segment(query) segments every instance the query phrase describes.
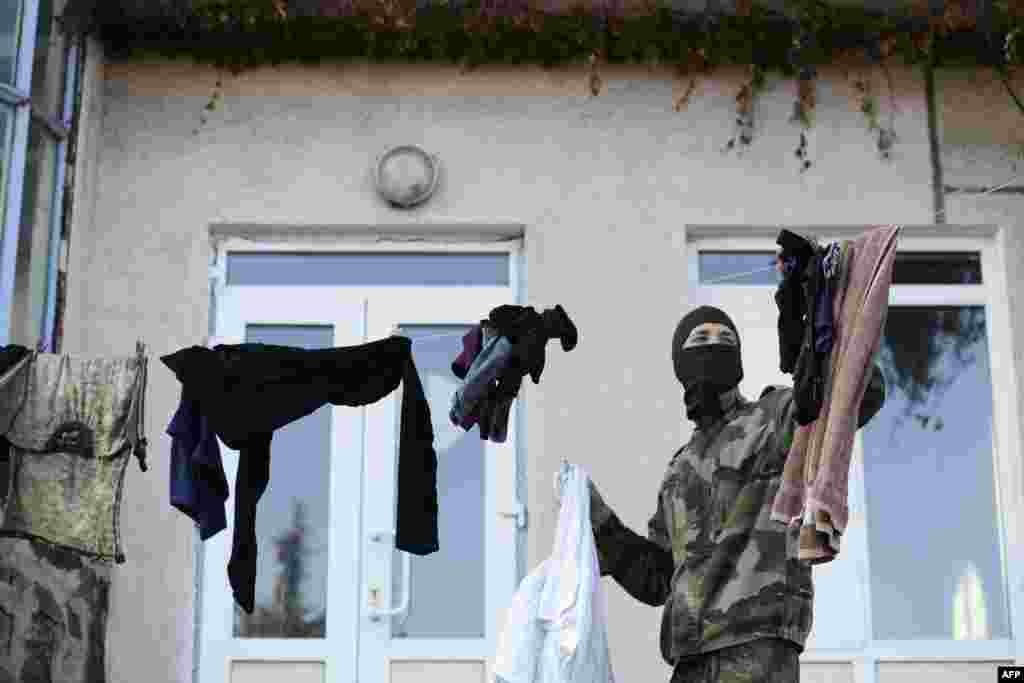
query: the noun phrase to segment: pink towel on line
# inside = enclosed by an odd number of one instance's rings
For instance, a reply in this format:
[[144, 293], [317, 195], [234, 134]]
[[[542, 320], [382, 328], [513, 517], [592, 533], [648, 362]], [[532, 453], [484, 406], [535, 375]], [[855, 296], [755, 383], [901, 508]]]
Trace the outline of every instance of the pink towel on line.
[[899, 226], [887, 226], [873, 229], [844, 247], [843, 274], [833, 300], [835, 340], [829, 363], [825, 397], [818, 419], [809, 425], [797, 427], [785, 464], [781, 484], [773, 503], [772, 520], [801, 526], [798, 559], [817, 564], [830, 561], [839, 553], [841, 537], [848, 523], [848, 476], [860, 405], [871, 375], [870, 371], [884, 332]]

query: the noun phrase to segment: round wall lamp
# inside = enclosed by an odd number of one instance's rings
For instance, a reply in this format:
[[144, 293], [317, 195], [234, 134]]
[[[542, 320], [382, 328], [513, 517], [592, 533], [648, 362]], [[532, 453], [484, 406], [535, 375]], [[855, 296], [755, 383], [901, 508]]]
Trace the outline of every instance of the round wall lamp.
[[400, 145], [390, 149], [378, 159], [375, 171], [375, 182], [377, 191], [383, 199], [393, 206], [401, 208], [410, 208], [423, 203], [433, 195], [438, 183], [440, 162], [437, 158], [416, 145]]

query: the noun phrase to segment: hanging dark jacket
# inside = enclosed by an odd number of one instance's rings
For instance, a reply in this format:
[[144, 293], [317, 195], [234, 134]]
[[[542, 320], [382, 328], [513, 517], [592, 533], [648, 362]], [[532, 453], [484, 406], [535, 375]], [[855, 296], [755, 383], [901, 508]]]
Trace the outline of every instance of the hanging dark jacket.
[[805, 321], [808, 305], [804, 283], [808, 264], [815, 255], [815, 244], [803, 236], [783, 229], [776, 240], [781, 248], [779, 256], [783, 263], [783, 276], [775, 294], [775, 300], [779, 310], [778, 327], [780, 358], [780, 370], [788, 375], [794, 371], [804, 341]]
[[795, 418], [797, 423], [802, 426], [814, 422], [819, 415], [824, 398], [825, 376], [830, 354], [818, 352], [816, 344], [816, 332], [818, 328], [818, 317], [824, 315], [817, 304], [825, 284], [825, 278], [822, 268], [822, 256], [820, 252], [816, 252], [807, 263], [803, 283], [803, 299], [807, 307], [801, 349], [793, 374], [794, 388]]
[[401, 414], [396, 533], [396, 548], [418, 555], [427, 555], [438, 550], [436, 473], [437, 463], [429, 408], [411, 352], [411, 339], [396, 336], [357, 346], [310, 350], [263, 344], [220, 345], [212, 349], [195, 346], [161, 357], [183, 385], [183, 399], [194, 400], [213, 430], [227, 446], [240, 452], [235, 489], [235, 524], [228, 573], [236, 602], [249, 614], [254, 608], [257, 547], [255, 528], [256, 506], [269, 481], [270, 445], [273, 431], [314, 412], [324, 404], [358, 406], [374, 403], [404, 384]]

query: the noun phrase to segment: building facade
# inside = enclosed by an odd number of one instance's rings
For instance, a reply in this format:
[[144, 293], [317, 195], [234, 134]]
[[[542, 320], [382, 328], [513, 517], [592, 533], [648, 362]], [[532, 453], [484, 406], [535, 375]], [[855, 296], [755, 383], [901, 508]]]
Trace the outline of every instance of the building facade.
[[[778, 372], [772, 255], [782, 226], [840, 240], [879, 223], [904, 225], [882, 358], [891, 395], [883, 412], [859, 436], [851, 479], [852, 518], [839, 559], [816, 569], [815, 624], [801, 674], [806, 681], [989, 681], [998, 663], [1024, 662], [1024, 464], [1021, 449], [1024, 199], [1015, 151], [1023, 126], [994, 84], [941, 72], [937, 86], [938, 127], [930, 126], [924, 80], [916, 70], [894, 70], [897, 143], [890, 161], [880, 161], [839, 69], [822, 73], [808, 172], [792, 156], [799, 130], [785, 122], [796, 86], [770, 77], [755, 142], [742, 156], [725, 152], [740, 74], [725, 71], [703, 82], [684, 113], [670, 106], [684, 85], [657, 69], [608, 67], [601, 97], [585, 94], [583, 70], [376, 64], [267, 67], [230, 77], [188, 61], [111, 60], [90, 41], [81, 68], [62, 352], [125, 354], [140, 337], [156, 356], [194, 344], [262, 341], [303, 346], [349, 345], [386, 336], [397, 324], [410, 336], [433, 412], [440, 466], [441, 552], [425, 559], [391, 552], [396, 396], [363, 409], [324, 409], [275, 434], [271, 485], [261, 505], [258, 607], [251, 616], [235, 612], [225, 574], [230, 529], [201, 545], [190, 522], [168, 503], [169, 421], [181, 390], [170, 371], [153, 362], [147, 404], [152, 467], [144, 474], [130, 467], [120, 514], [127, 562], [112, 569], [106, 665], [110, 681], [332, 681], [485, 680], [509, 599], [520, 578], [551, 551], [556, 516], [551, 480], [562, 458], [583, 465], [622, 520], [643, 534], [665, 466], [690, 432], [670, 362], [670, 338], [680, 316], [699, 302], [724, 307], [741, 327], [747, 397], [789, 379]], [[448, 369], [463, 330], [500, 303], [565, 306], [580, 330], [580, 345], [569, 354], [551, 345], [542, 382], [524, 384], [507, 444], [490, 444], [452, 429], [445, 418], [454, 380]], [[4, 273], [18, 273], [4, 291], [8, 341], [29, 345], [50, 334], [57, 316], [39, 284], [59, 253], [51, 230], [19, 221], [29, 190], [12, 189], [36, 129], [15, 111], [5, 219]], [[657, 646], [660, 614], [611, 585], [608, 594], [612, 664], [620, 680], [668, 680]], [[417, 144], [439, 158], [442, 174], [436, 194], [418, 209], [396, 210], [375, 193], [373, 169], [381, 152], [400, 144]], [[203, 110], [220, 79], [222, 96], [213, 112]], [[238, 457], [224, 450], [230, 482]]]

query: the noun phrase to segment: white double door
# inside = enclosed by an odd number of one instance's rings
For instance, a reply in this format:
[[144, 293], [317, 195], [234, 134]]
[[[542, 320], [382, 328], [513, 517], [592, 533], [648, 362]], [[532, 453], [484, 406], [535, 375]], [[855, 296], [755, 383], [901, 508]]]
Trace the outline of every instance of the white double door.
[[[426, 557], [414, 556], [393, 549], [401, 388], [377, 403], [360, 408], [327, 406], [275, 432], [272, 443], [270, 484], [259, 505], [257, 524], [259, 554], [255, 611], [247, 616], [234, 605], [226, 574], [232, 535], [234, 494], [228, 501], [228, 528], [203, 544], [199, 658], [201, 683], [249, 683], [271, 681], [334, 683], [403, 683], [407, 681], [483, 682], [489, 680], [497, 632], [516, 586], [516, 533], [523, 521], [515, 495], [515, 408], [511, 416], [507, 443], [493, 444], [451, 425], [447, 414], [457, 381], [449, 367], [462, 347], [461, 335], [495, 306], [511, 302], [508, 287], [301, 287], [228, 286], [222, 289], [217, 302], [217, 344], [252, 342], [313, 348], [356, 345], [388, 336], [396, 325], [413, 340], [413, 355], [430, 405], [437, 453], [440, 551]], [[233, 491], [239, 455], [221, 445], [226, 472]]]

